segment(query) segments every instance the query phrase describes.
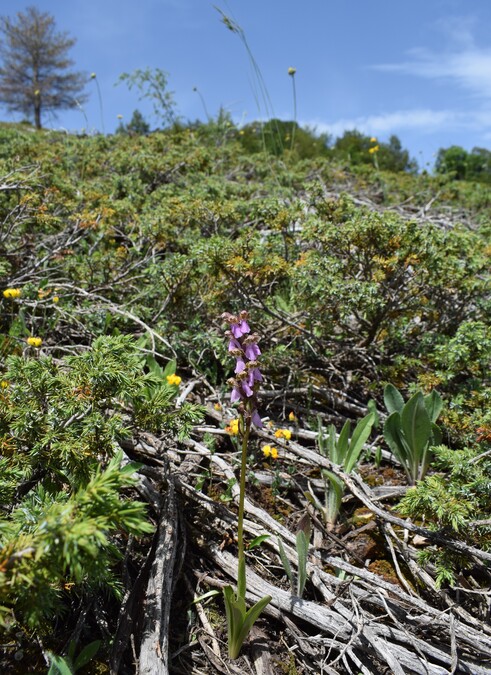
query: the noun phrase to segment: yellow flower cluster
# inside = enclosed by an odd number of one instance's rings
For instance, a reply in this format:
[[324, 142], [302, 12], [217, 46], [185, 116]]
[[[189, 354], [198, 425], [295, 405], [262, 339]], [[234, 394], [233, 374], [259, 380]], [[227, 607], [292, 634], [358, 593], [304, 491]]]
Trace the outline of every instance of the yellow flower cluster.
[[238, 435], [239, 431], [239, 419], [238, 418], [230, 420], [229, 424], [225, 428], [225, 430], [228, 434], [233, 435]]
[[182, 379], [181, 377], [174, 374], [170, 374], [172, 375], [167, 375], [166, 380], [167, 378], [167, 383], [170, 385], [174, 385], [178, 386], [181, 383]]
[[275, 438], [281, 439], [290, 440], [292, 435], [290, 430], [288, 429], [277, 429], [274, 434]]
[[42, 339], [39, 337], [28, 337], [26, 341], [28, 345], [29, 345], [36, 348], [40, 347], [42, 343]]
[[14, 299], [15, 298], [19, 298], [21, 294], [21, 290], [18, 288], [8, 288], [3, 291], [3, 296], [6, 298]]
[[278, 449], [269, 445], [266, 445], [262, 447], [262, 451], [265, 457], [267, 458], [271, 457], [273, 459], [277, 459], [278, 457]]
[[0, 384], [0, 388], [5, 389], [9, 387], [9, 382], [5, 380], [1, 380]]
[[368, 152], [371, 154], [377, 153], [379, 150], [379, 145], [376, 145], [370, 148], [369, 148]]

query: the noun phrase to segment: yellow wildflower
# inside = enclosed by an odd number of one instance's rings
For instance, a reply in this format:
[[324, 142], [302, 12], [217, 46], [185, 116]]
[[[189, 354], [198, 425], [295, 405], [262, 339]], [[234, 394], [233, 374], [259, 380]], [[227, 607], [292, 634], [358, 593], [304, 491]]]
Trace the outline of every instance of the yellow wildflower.
[[219, 411], [223, 410], [222, 409], [222, 407], [220, 403], [215, 403], [213, 407], [214, 407], [214, 410]]
[[11, 299], [20, 297], [22, 291], [18, 288], [8, 288], [3, 291], [3, 296], [6, 298], [11, 298]]
[[262, 451], [265, 457], [267, 458], [271, 457], [273, 459], [277, 459], [278, 457], [278, 449], [269, 445], [266, 445], [262, 447]]
[[288, 75], [292, 76], [292, 77], [294, 76], [296, 72], [296, 68], [292, 67], [289, 67], [288, 70]]
[[288, 418], [290, 422], [297, 422], [297, 418], [294, 412], [292, 411], [289, 412]]
[[1, 388], [4, 389], [8, 388], [9, 386], [9, 385], [8, 381], [4, 380], [1, 380], [0, 385]]
[[291, 431], [288, 429], [277, 429], [274, 434], [276, 438], [280, 439], [283, 438], [286, 440], [290, 440], [291, 438]]
[[370, 143], [377, 143], [377, 138], [375, 137], [371, 137], [370, 139]]
[[123, 120], [123, 115], [119, 114], [117, 115], [117, 119], [121, 120], [122, 118]]
[[169, 385], [174, 385], [178, 386], [181, 383], [182, 379], [181, 377], [174, 374], [167, 375], [166, 379]]
[[376, 146], [369, 148], [368, 152], [371, 154], [377, 153], [379, 150], [379, 145], [376, 145]]
[[238, 435], [239, 431], [239, 420], [240, 419], [237, 418], [230, 420], [229, 425], [225, 427], [225, 430], [228, 434], [233, 435]]
[[42, 343], [42, 339], [39, 337], [30, 337], [26, 339], [27, 343], [27, 344], [31, 346], [36, 348], [40, 347]]
[[55, 295], [52, 299], [54, 303], [58, 303], [59, 301], [59, 296]]

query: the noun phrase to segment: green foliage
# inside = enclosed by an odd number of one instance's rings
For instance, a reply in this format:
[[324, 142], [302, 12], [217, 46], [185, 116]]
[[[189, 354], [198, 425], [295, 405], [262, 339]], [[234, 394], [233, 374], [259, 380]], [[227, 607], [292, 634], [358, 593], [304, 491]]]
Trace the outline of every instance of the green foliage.
[[117, 84], [125, 83], [130, 90], [136, 88], [139, 93], [139, 100], [149, 100], [152, 104], [155, 117], [161, 120], [164, 126], [173, 124], [177, 120], [176, 113], [176, 105], [174, 100], [173, 93], [168, 91], [168, 74], [159, 68], [152, 69], [148, 68], [144, 69], [137, 69], [130, 73], [122, 73], [119, 78]]
[[303, 523], [297, 531], [296, 537], [297, 571], [296, 584], [295, 586], [294, 574], [281, 539], [278, 538], [279, 555], [282, 564], [291, 586], [292, 593], [296, 593], [297, 598], [302, 598], [304, 592], [307, 579], [307, 560], [309, 543], [311, 530], [310, 523], [310, 518], [303, 519]]
[[264, 608], [268, 605], [272, 598], [268, 596], [263, 597], [247, 610], [244, 598], [239, 592], [235, 593], [230, 585], [224, 588], [224, 597], [226, 613], [228, 634], [229, 657], [232, 659], [237, 659], [244, 641], [248, 635], [255, 622], [259, 617]]
[[176, 387], [167, 384], [166, 375], [175, 371], [176, 363], [171, 361], [164, 371], [154, 362], [152, 372], [145, 372], [145, 359], [131, 337], [120, 336], [98, 338], [91, 348], [80, 354], [59, 360], [48, 357], [9, 356], [3, 376], [6, 385], [0, 397], [0, 436], [2, 443], [0, 494], [3, 503], [11, 506], [0, 517], [0, 620], [5, 623], [14, 615], [17, 621], [43, 633], [45, 621], [64, 613], [74, 596], [88, 596], [100, 587], [110, 589], [118, 598], [121, 586], [116, 567], [120, 554], [117, 538], [127, 533], [140, 537], [152, 532], [154, 527], [147, 521], [144, 504], [125, 498], [136, 481], [134, 474], [139, 465], [124, 462], [117, 442], [140, 428], [164, 430], [171, 434], [185, 433], [201, 416], [201, 411], [191, 406], [174, 409]]
[[[344, 132], [342, 137], [337, 138], [333, 147], [333, 156], [348, 162], [352, 165], [373, 165], [376, 154], [377, 169], [399, 172], [415, 172], [417, 168], [416, 160], [410, 159], [408, 151], [403, 149], [399, 138], [395, 135], [390, 136], [388, 143], [378, 141], [355, 130]], [[377, 152], [372, 151], [377, 146]]]
[[439, 394], [434, 389], [426, 398], [420, 391], [416, 392], [405, 404], [403, 397], [394, 385], [388, 383], [384, 390], [384, 401], [389, 415], [384, 424], [384, 437], [391, 450], [403, 466], [409, 481], [413, 484], [424, 477], [431, 461], [431, 446], [439, 444], [441, 440], [441, 433], [436, 421], [439, 416], [443, 406], [443, 402]]
[[257, 121], [244, 126], [238, 131], [238, 139], [245, 150], [249, 153], [256, 153], [265, 151], [272, 155], [281, 156], [288, 152], [293, 152], [295, 157], [302, 159], [311, 159], [317, 157], [329, 157], [328, 147], [329, 143], [329, 138], [327, 134], [317, 134], [315, 129], [300, 127], [296, 121], [285, 121], [278, 119], [271, 119], [264, 123]]
[[93, 658], [100, 648], [101, 641], [97, 640], [85, 646], [75, 658], [76, 643], [71, 640], [69, 647], [67, 657], [65, 658], [51, 654], [49, 656], [51, 664], [47, 675], [71, 675], [87, 665]]
[[[426, 526], [461, 540], [488, 551], [491, 545], [491, 528], [489, 521], [491, 486], [491, 462], [488, 456], [483, 456], [470, 449], [456, 450], [443, 446], [433, 448], [434, 455], [433, 466], [441, 471], [425, 478], [408, 491], [397, 507], [400, 513], [416, 520], [424, 519]], [[442, 547], [431, 547], [422, 552], [420, 558], [423, 563], [435, 565], [437, 584], [454, 583], [456, 574], [473, 563], [463, 555], [457, 555]]]
[[[326, 437], [319, 418], [317, 440], [320, 453], [333, 463], [340, 466], [346, 473], [351, 473], [359, 460], [363, 448], [370, 434], [375, 421], [375, 414], [371, 412], [356, 423], [357, 424], [351, 436], [351, 423], [347, 419], [338, 437], [334, 424], [330, 426]], [[330, 471], [322, 470], [325, 487], [325, 500], [323, 504], [316, 498], [312, 490], [306, 494], [307, 499], [321, 512], [327, 525], [332, 528], [335, 524], [339, 515], [344, 491], [344, 485], [341, 479]]]
[[470, 152], [459, 146], [452, 146], [446, 149], [441, 148], [438, 152], [435, 164], [435, 169], [437, 173], [458, 181], [465, 180], [491, 184], [491, 151], [483, 148], [476, 147]]
[[117, 134], [140, 135], [147, 135], [150, 131], [150, 126], [145, 120], [142, 114], [139, 110], [135, 110], [132, 116], [130, 121], [126, 124], [120, 123], [116, 131]]

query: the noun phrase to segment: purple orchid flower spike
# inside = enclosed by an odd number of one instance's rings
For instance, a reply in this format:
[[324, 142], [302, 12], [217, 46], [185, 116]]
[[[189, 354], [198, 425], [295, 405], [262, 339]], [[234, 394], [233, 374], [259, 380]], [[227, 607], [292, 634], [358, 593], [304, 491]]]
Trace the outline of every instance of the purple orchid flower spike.
[[235, 375], [229, 382], [232, 386], [231, 399], [232, 403], [241, 401], [248, 418], [257, 428], [263, 426], [257, 410], [256, 392], [258, 387], [258, 383], [262, 381], [262, 376], [257, 359], [261, 352], [258, 344], [259, 336], [256, 332], [252, 334], [248, 321], [248, 312], [243, 310], [237, 315], [225, 313], [220, 317], [229, 324], [229, 329], [224, 334], [229, 338], [228, 351], [236, 358]]

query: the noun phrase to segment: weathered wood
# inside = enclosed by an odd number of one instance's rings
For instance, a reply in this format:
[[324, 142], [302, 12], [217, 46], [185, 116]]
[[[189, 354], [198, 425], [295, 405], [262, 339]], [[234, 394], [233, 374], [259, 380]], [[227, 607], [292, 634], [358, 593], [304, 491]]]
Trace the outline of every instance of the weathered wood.
[[154, 556], [146, 589], [144, 606], [145, 616], [139, 656], [139, 675], [168, 675], [169, 669], [168, 638], [169, 621], [176, 554], [178, 516], [177, 511], [175, 489], [173, 479], [168, 478], [167, 491], [161, 511]]

